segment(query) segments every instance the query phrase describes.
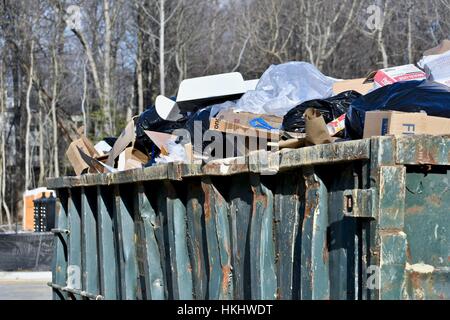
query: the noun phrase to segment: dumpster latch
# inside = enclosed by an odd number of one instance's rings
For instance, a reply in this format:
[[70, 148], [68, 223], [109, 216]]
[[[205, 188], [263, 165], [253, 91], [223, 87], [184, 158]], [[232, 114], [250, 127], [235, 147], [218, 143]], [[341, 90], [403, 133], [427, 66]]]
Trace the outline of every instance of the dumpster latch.
[[343, 212], [344, 216], [352, 217], [357, 218], [370, 218], [374, 219], [376, 217], [375, 212], [375, 191], [372, 189], [351, 189], [343, 191]]

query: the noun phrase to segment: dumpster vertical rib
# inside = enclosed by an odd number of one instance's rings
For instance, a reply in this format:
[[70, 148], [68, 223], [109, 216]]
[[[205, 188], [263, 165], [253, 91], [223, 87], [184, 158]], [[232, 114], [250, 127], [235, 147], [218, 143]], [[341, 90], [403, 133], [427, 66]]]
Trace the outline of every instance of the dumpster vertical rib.
[[252, 193], [248, 175], [240, 175], [231, 177], [230, 198], [230, 227], [231, 239], [233, 272], [234, 298], [239, 300], [246, 299], [251, 299], [250, 255], [250, 232], [252, 209]]
[[153, 187], [154, 190], [158, 190], [160, 192], [156, 192], [157, 204], [156, 226], [155, 233], [156, 239], [158, 243], [159, 250], [162, 263], [162, 269], [164, 277], [164, 282], [166, 285], [164, 288], [165, 293], [165, 297], [170, 300], [174, 299], [174, 291], [172, 278], [171, 265], [170, 253], [169, 244], [169, 228], [167, 219], [168, 211], [168, 200], [167, 202], [168, 191], [164, 187], [164, 182], [160, 182], [157, 186]]
[[379, 203], [378, 212], [380, 251], [380, 261], [379, 266], [380, 278], [379, 299], [401, 299], [402, 295], [402, 285], [404, 281], [404, 275], [406, 264], [406, 235], [403, 230], [404, 224], [405, 192], [406, 167], [402, 166], [381, 166], [379, 169]]
[[[80, 188], [72, 188], [69, 193], [68, 208], [68, 223], [70, 232], [68, 236], [69, 251], [68, 254], [68, 275], [67, 286], [72, 289], [81, 289], [81, 218], [81, 209]], [[71, 294], [72, 298], [79, 299], [74, 294]]]
[[108, 300], [114, 300], [118, 298], [117, 254], [116, 253], [115, 234], [114, 236], [115, 229], [113, 225], [114, 221], [113, 206], [114, 197], [112, 187], [97, 186], [97, 216], [98, 220], [97, 224], [98, 232], [98, 243], [99, 265], [100, 275], [99, 273], [100, 290], [101, 294]]
[[[370, 139], [371, 148], [370, 167], [370, 187], [376, 188], [380, 194], [379, 184], [379, 174], [381, 166], [391, 166], [395, 164], [395, 151], [394, 140], [390, 137], [374, 137]], [[377, 216], [377, 221], [372, 226], [370, 234], [370, 254], [367, 261], [368, 269], [366, 277], [366, 282], [368, 299], [375, 300], [379, 300], [380, 298], [380, 262], [380, 247], [379, 236], [380, 226]], [[378, 215], [378, 202], [376, 208]]]
[[165, 300], [165, 287], [163, 271], [161, 267], [162, 263], [158, 246], [155, 235], [155, 229], [159, 227], [156, 223], [156, 214], [145, 191], [143, 184], [139, 183], [137, 187], [138, 192], [137, 203], [135, 206], [135, 214], [136, 220], [141, 220], [137, 226], [139, 253], [138, 258], [139, 262], [139, 273], [143, 281], [145, 293], [143, 298], [155, 300]]
[[220, 289], [222, 281], [222, 276], [218, 243], [216, 233], [216, 224], [214, 216], [214, 195], [211, 186], [210, 178], [202, 178], [202, 186], [205, 197], [204, 210], [206, 235], [209, 266], [208, 293], [208, 299], [215, 300], [219, 299], [220, 295]]
[[209, 289], [209, 299], [231, 299], [233, 294], [231, 259], [231, 249], [228, 216], [228, 204], [223, 196], [212, 183], [211, 179], [208, 177], [202, 180], [202, 187], [205, 194], [205, 204], [204, 208], [205, 214], [205, 222], [210, 270]]
[[[115, 206], [117, 222], [117, 228], [119, 247], [118, 246], [119, 251], [118, 256], [119, 260], [120, 280], [121, 299], [131, 300], [136, 299], [137, 285], [137, 266], [135, 246], [135, 237], [132, 202], [129, 198], [134, 196], [134, 188], [128, 185], [124, 186], [120, 185], [121, 186], [115, 186]], [[126, 192], [122, 192], [121, 188], [124, 188]]]
[[328, 224], [328, 207], [327, 190], [323, 182], [315, 172], [314, 167], [303, 167], [303, 173], [306, 187], [305, 198], [305, 210], [302, 228], [302, 244], [301, 267], [301, 299], [329, 299], [330, 295], [330, 290], [328, 256], [328, 249], [326, 236], [327, 232], [326, 227]]
[[82, 188], [81, 197], [81, 201], [82, 213], [81, 222], [82, 258], [82, 289], [91, 294], [99, 294], [98, 278], [97, 233], [97, 220], [94, 214], [97, 212], [96, 203], [96, 194], [95, 189]]
[[304, 188], [303, 179], [296, 173], [290, 173], [282, 176], [282, 179], [277, 179], [278, 181], [275, 197], [275, 214], [276, 246], [277, 266], [278, 298], [283, 300], [298, 299], [299, 287], [299, 282], [294, 281], [296, 270], [293, 268], [299, 266], [300, 260], [301, 245], [299, 231], [300, 216], [304, 209], [304, 203], [303, 199]]
[[187, 243], [186, 209], [180, 198], [177, 196], [176, 191], [171, 182], [165, 180], [165, 187], [168, 192], [167, 205], [167, 219], [169, 235], [170, 256], [172, 271], [172, 279], [174, 291], [174, 299], [188, 300], [193, 299], [192, 284], [192, 270], [189, 259]]
[[251, 256], [252, 292], [252, 299], [262, 299], [266, 300], [275, 299], [277, 294], [277, 285], [275, 261], [275, 247], [273, 229], [274, 209], [273, 194], [261, 181], [259, 175], [251, 174], [251, 182], [253, 193], [252, 220], [251, 225]]
[[208, 255], [207, 250], [205, 226], [203, 211], [204, 196], [199, 181], [194, 182], [189, 182], [187, 186], [187, 197], [186, 210], [188, 230], [188, 246], [191, 264], [192, 265], [193, 287], [194, 298], [201, 300], [207, 299], [209, 267], [207, 259]]
[[227, 201], [213, 185], [210, 185], [215, 195], [213, 200], [214, 202], [214, 214], [217, 238], [219, 249], [222, 279], [220, 290], [219, 299], [233, 299], [233, 289], [231, 259], [231, 247], [229, 226], [228, 217], [229, 207]]
[[[67, 270], [68, 260], [67, 233], [55, 232], [54, 235], [54, 243], [52, 267], [52, 283], [64, 287], [67, 285]], [[59, 230], [67, 230], [68, 224], [68, 193], [67, 189], [58, 189], [58, 196], [59, 200], [57, 203], [60, 210], [56, 210], [55, 221], [55, 228]], [[53, 288], [53, 300], [62, 300], [67, 299], [67, 293]]]

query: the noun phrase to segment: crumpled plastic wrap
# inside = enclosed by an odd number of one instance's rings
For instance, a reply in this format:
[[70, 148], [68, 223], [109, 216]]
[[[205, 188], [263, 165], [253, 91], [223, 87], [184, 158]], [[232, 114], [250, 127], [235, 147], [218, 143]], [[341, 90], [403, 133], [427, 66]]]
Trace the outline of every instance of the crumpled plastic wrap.
[[333, 84], [335, 80], [322, 74], [316, 67], [311, 64], [304, 62], [289, 62], [283, 64], [270, 66], [261, 77], [255, 90], [246, 92], [236, 103], [236, 112], [247, 112], [259, 114], [266, 114], [279, 116], [283, 116], [292, 108], [306, 101], [318, 99], [325, 99], [333, 96]]
[[174, 141], [170, 141], [167, 146], [168, 148], [168, 155], [162, 155], [161, 153], [159, 157], [155, 159], [155, 162], [159, 164], [162, 163], [179, 162], [183, 163], [187, 163], [188, 162], [188, 158], [185, 150], [182, 144], [177, 143]]

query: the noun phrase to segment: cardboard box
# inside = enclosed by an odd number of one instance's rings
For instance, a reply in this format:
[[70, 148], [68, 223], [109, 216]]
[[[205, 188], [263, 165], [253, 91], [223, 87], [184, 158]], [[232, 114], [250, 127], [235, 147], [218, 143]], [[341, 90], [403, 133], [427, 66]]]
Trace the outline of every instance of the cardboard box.
[[333, 84], [333, 89], [334, 95], [337, 95], [343, 92], [352, 90], [364, 95], [374, 88], [373, 82], [368, 82], [367, 83], [366, 78], [361, 78], [357, 79], [345, 80], [338, 81]]
[[421, 70], [412, 64], [408, 65], [398, 66], [390, 68], [382, 69], [370, 73], [366, 80], [368, 82], [373, 81], [375, 88], [381, 87], [402, 81], [417, 80], [426, 80], [426, 74]]
[[425, 56], [438, 55], [442, 54], [448, 51], [450, 51], [450, 40], [446, 39], [445, 39], [441, 41], [439, 45], [433, 48], [426, 50], [423, 55]]
[[283, 119], [281, 117], [266, 115], [261, 115], [244, 112], [236, 113], [231, 109], [227, 109], [219, 112], [210, 122], [210, 130], [212, 130], [239, 135], [255, 137], [264, 137], [270, 139], [279, 139], [279, 130], [281, 127]]
[[131, 169], [140, 168], [149, 161], [149, 157], [145, 154], [139, 150], [134, 148], [135, 147], [128, 147], [119, 155], [118, 168], [119, 171], [127, 170]]
[[66, 155], [74, 170], [76, 175], [80, 175], [84, 172], [90, 168], [89, 164], [85, 162], [83, 158], [78, 149], [79, 148], [86, 154], [92, 157], [96, 157], [100, 156], [96, 150], [93, 145], [86, 136], [82, 135], [80, 138], [72, 142], [66, 152]]
[[404, 135], [424, 134], [439, 135], [450, 135], [450, 119], [446, 118], [429, 116], [424, 113], [410, 113], [394, 111], [369, 111], [371, 112], [366, 112], [363, 138], [368, 138], [372, 136], [395, 135]]

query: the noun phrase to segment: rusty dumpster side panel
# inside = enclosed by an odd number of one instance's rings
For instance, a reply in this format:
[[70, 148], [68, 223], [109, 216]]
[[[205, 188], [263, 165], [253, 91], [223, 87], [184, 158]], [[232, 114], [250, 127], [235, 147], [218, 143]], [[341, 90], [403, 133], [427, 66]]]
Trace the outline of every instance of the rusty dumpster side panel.
[[450, 248], [449, 205], [450, 139], [442, 137], [418, 136], [404, 138], [380, 137], [263, 154], [267, 161], [252, 163], [253, 153], [242, 161], [237, 158], [211, 162], [203, 166], [195, 165], [171, 164], [112, 174], [66, 177], [48, 180], [48, 186], [58, 191], [59, 208], [56, 219], [52, 286], [55, 299], [391, 299], [450, 299]]

